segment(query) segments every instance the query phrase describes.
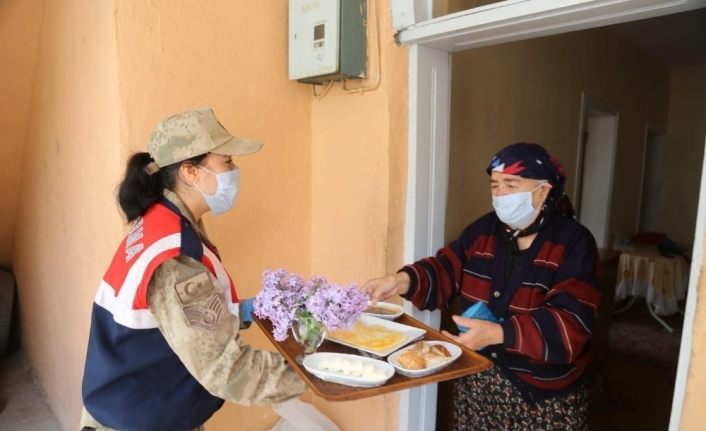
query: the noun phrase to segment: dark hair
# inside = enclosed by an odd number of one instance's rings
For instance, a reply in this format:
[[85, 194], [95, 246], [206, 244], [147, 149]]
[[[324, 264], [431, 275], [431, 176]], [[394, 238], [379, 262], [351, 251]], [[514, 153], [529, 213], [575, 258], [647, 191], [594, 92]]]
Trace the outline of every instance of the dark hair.
[[161, 168], [151, 175], [144, 169], [153, 161], [149, 153], [144, 152], [133, 154], [128, 161], [124, 177], [118, 188], [118, 202], [129, 223], [145, 214], [148, 208], [160, 199], [165, 188], [171, 190], [175, 187], [178, 169], [183, 163], [197, 164], [206, 157], [207, 153], [179, 162]]

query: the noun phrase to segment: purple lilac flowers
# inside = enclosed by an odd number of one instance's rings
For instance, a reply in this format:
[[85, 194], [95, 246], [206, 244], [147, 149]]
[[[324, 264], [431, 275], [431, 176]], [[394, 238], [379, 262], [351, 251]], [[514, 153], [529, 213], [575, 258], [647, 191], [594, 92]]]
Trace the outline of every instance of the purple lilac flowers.
[[320, 322], [329, 330], [336, 330], [350, 327], [367, 307], [368, 296], [358, 290], [355, 284], [344, 286], [329, 283], [324, 277], [315, 276], [306, 281], [298, 275], [290, 273], [283, 269], [265, 271], [263, 275], [263, 288], [256, 296], [254, 306], [254, 313], [261, 318], [267, 318], [272, 322], [274, 339], [278, 341], [286, 340], [291, 323], [299, 315], [305, 316], [310, 315]]

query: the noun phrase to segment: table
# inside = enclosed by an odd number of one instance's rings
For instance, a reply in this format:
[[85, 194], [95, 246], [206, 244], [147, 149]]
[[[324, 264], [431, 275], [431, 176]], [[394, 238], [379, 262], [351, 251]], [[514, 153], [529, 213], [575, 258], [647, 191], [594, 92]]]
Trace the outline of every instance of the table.
[[[270, 321], [253, 316], [254, 320], [277, 349], [287, 360], [290, 365], [302, 378], [313, 392], [324, 399], [331, 401], [344, 401], [355, 400], [384, 394], [427, 384], [454, 379], [485, 370], [492, 366], [492, 362], [476, 352], [458, 344], [462, 351], [461, 356], [448, 366], [433, 374], [426, 376], [413, 378], [395, 374], [382, 386], [370, 388], [355, 387], [324, 381], [309, 373], [297, 359], [302, 357], [302, 348], [293, 338], [290, 331], [289, 337], [283, 342], [275, 341], [272, 334], [272, 326]], [[424, 340], [438, 340], [454, 342], [439, 332], [406, 314], [404, 314], [395, 321], [402, 324], [418, 327], [427, 330]], [[358, 350], [327, 340], [316, 351], [321, 352], [331, 352], [355, 354], [359, 354]]]
[[678, 300], [684, 299], [687, 287], [687, 272], [688, 264], [683, 257], [677, 256], [670, 258], [660, 255], [656, 246], [635, 246], [634, 250], [624, 251], [620, 254], [617, 277], [617, 285], [615, 295], [616, 300], [633, 297], [627, 306], [615, 311], [617, 313], [627, 310], [640, 297], [644, 298], [651, 315], [669, 331], [674, 331], [659, 315], [668, 315], [680, 311], [678, 307]]

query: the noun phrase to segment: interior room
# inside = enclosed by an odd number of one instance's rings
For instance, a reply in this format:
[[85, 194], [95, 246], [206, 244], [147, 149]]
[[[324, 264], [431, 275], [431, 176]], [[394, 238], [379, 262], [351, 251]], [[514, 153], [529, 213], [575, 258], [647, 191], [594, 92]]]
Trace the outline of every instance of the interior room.
[[[591, 429], [617, 429], [621, 427], [662, 430], [668, 427], [681, 338], [681, 321], [696, 220], [706, 134], [706, 8], [639, 21], [457, 52], [452, 55], [450, 158], [445, 240], [453, 240], [469, 222], [492, 210], [485, 166], [499, 148], [514, 142], [536, 142], [543, 145], [563, 163], [567, 174], [567, 192], [577, 211], [578, 219], [592, 231], [600, 250], [604, 295], [601, 322], [595, 336], [598, 352], [590, 385]], [[450, 429], [451, 406], [450, 385], [440, 385], [437, 429]], [[635, 261], [661, 262], [657, 274], [643, 274]]]

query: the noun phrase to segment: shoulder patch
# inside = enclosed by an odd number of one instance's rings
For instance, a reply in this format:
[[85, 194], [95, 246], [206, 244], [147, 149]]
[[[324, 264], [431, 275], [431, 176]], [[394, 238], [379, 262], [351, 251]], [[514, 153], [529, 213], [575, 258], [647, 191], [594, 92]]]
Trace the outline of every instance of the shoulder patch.
[[183, 313], [189, 325], [195, 327], [206, 330], [211, 330], [216, 328], [220, 323], [225, 312], [225, 307], [222, 295], [214, 286], [209, 276], [206, 272], [200, 272], [176, 283], [175, 288], [176, 292], [183, 307]]
[[181, 303], [186, 306], [195, 302], [214, 291], [215, 289], [210, 279], [209, 275], [205, 272], [200, 272], [176, 283], [175, 285], [175, 289]]

